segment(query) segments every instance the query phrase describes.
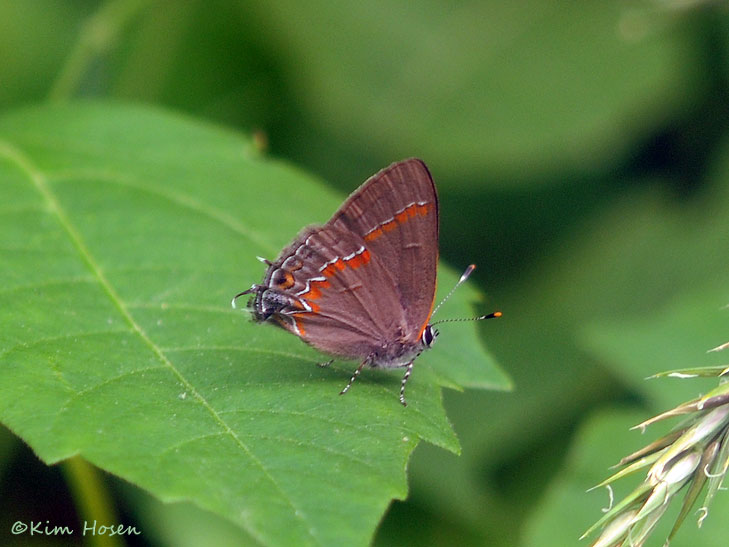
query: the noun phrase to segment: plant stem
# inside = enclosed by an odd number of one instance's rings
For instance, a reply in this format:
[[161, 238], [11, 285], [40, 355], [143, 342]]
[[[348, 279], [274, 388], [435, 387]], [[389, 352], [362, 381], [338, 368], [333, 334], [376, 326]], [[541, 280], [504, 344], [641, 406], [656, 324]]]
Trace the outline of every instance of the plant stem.
[[[108, 493], [98, 470], [79, 456], [74, 456], [63, 463], [62, 468], [76, 505], [79, 516], [90, 526], [94, 523], [98, 526], [115, 526], [119, 524]], [[123, 543], [115, 536], [91, 534], [86, 536], [89, 545], [101, 547], [123, 547]]]
[[130, 21], [145, 7], [150, 3], [145, 0], [109, 0], [85, 21], [79, 34], [78, 39], [49, 90], [48, 99], [52, 101], [60, 102], [68, 100], [74, 95], [89, 67], [97, 57], [109, 50], [117, 41], [119, 36]]

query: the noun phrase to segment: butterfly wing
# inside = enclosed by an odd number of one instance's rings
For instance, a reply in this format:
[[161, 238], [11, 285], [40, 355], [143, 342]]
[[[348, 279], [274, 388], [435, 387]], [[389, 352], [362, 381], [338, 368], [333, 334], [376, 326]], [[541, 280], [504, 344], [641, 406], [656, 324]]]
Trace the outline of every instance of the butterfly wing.
[[364, 358], [374, 353], [392, 337], [392, 333], [405, 326], [404, 311], [390, 305], [398, 299], [397, 291], [383, 265], [365, 246], [359, 235], [328, 225], [306, 228], [290, 246], [284, 249], [276, 261], [270, 266], [262, 287], [268, 290], [261, 293], [264, 307], [273, 310], [272, 317], [281, 326], [322, 351], [350, 358]]
[[326, 225], [307, 228], [284, 250], [269, 268], [263, 283], [256, 290], [256, 310], [258, 319], [270, 318], [321, 351], [350, 358], [373, 358], [373, 362], [389, 366], [411, 350], [429, 319], [434, 296], [437, 260], [438, 216], [436, 191], [428, 170], [420, 160], [411, 159], [396, 163], [374, 175], [349, 197]]
[[429, 320], [435, 295], [438, 252], [438, 198], [432, 178], [424, 163], [417, 159], [408, 159], [391, 165], [368, 179], [337, 211], [327, 225], [359, 235], [366, 249], [379, 260], [397, 290], [399, 298], [398, 307], [405, 310], [410, 342], [416, 342]]

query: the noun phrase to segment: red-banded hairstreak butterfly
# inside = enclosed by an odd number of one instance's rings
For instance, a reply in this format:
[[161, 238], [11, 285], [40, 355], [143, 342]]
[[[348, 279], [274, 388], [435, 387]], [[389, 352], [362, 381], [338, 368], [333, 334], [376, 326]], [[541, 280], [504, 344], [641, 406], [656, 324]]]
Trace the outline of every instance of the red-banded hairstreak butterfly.
[[[283, 250], [275, 261], [262, 260], [268, 267], [262, 282], [235, 296], [232, 304], [242, 295], [253, 294], [249, 306], [257, 322], [272, 322], [297, 336], [318, 350], [344, 359], [361, 359], [361, 363], [341, 393], [346, 393], [365, 365], [377, 368], [407, 367], [400, 388], [400, 402], [405, 406], [404, 391], [415, 360], [424, 350], [432, 346], [438, 333], [430, 322], [434, 304], [438, 255], [438, 200], [435, 185], [425, 164], [419, 159], [409, 159], [390, 165], [370, 178], [352, 194], [325, 225], [307, 227]], [[475, 267], [471, 264], [448, 296], [468, 277]], [[501, 316], [500, 311], [473, 319], [475, 320]]]

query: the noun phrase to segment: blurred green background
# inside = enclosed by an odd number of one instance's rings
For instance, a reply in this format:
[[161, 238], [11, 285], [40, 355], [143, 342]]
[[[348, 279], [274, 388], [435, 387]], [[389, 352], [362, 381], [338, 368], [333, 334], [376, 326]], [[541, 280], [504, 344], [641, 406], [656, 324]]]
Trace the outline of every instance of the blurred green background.
[[[34, 103], [90, 98], [149, 103], [255, 135], [265, 152], [319, 175], [345, 195], [370, 175], [393, 161], [416, 155], [429, 163], [441, 197], [441, 257], [458, 269], [476, 262], [474, 279], [488, 296], [477, 311], [503, 310], [502, 320], [482, 325], [483, 340], [516, 384], [513, 393], [445, 392], [447, 409], [464, 449], [460, 458], [431, 446], [419, 445], [409, 465], [411, 497], [390, 507], [374, 540], [375, 545], [570, 545], [599, 515], [607, 496], [583, 491], [608, 474], [606, 467], [647, 440], [624, 432], [634, 423], [709, 388], [711, 384], [642, 379], [659, 370], [722, 363], [722, 355], [704, 353], [729, 339], [729, 282], [729, 14], [726, 2], [498, 1], [355, 1], [114, 0], [0, 0], [0, 108], [4, 111]], [[139, 522], [145, 531], [136, 544], [235, 544], [241, 541], [235, 528], [187, 505], [167, 507], [112, 477], [106, 477], [125, 522]], [[13, 514], [25, 503], [36, 518], [73, 512], [60, 470], [41, 465], [28, 449], [4, 430], [0, 435], [0, 489], [15, 492]], [[710, 516], [696, 541], [708, 545], [722, 527]], [[9, 509], [0, 499], [0, 524], [5, 528]], [[694, 536], [690, 522], [674, 544]]]

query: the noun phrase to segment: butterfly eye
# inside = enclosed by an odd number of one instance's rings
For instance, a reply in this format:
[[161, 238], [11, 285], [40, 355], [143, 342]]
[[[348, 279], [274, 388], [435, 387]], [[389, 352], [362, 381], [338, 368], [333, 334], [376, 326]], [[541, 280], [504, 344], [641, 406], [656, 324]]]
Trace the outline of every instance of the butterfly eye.
[[437, 336], [438, 332], [428, 325], [424, 330], [421, 338], [422, 342], [425, 347], [431, 347], [434, 342], [436, 336]]

